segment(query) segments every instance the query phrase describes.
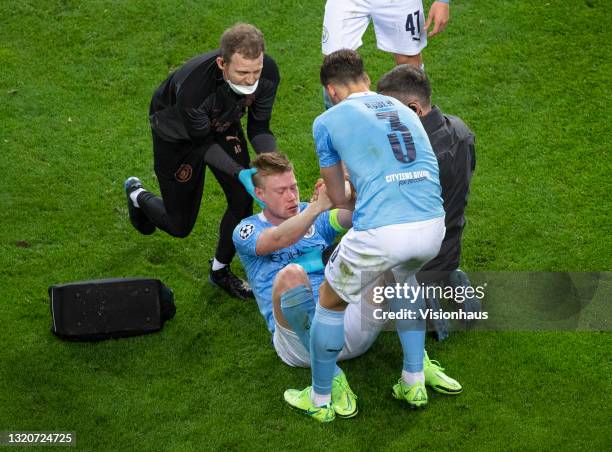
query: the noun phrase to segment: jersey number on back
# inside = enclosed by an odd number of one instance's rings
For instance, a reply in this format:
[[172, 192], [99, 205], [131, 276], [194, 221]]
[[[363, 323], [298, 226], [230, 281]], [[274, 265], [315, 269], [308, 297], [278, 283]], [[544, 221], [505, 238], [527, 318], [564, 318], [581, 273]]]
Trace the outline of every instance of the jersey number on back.
[[[409, 130], [400, 120], [397, 111], [391, 111], [387, 112], [380, 112], [376, 113], [377, 118], [381, 120], [389, 120], [392, 132], [387, 135], [390, 144], [395, 157], [399, 162], [406, 163], [412, 163], [416, 158], [416, 150], [412, 136]], [[404, 146], [401, 145], [403, 141]]]

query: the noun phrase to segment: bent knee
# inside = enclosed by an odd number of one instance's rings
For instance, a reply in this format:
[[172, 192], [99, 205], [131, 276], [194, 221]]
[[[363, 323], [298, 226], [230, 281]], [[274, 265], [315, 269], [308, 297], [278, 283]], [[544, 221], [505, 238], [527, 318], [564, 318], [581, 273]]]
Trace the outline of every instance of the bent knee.
[[165, 231], [172, 236], [178, 238], [186, 238], [190, 234], [193, 229], [193, 224], [185, 224], [179, 221], [173, 222], [168, 222], [167, 227], [166, 225]]
[[307, 273], [301, 265], [293, 263], [291, 263], [279, 271], [278, 276], [280, 278], [287, 281], [295, 281], [301, 283], [308, 279]]
[[409, 64], [418, 68], [421, 68], [422, 64], [422, 57], [420, 53], [413, 55], [394, 54], [394, 57], [396, 65]]
[[283, 292], [299, 285], [310, 285], [307, 274], [301, 266], [297, 264], [289, 264], [278, 272], [274, 283], [277, 288]]

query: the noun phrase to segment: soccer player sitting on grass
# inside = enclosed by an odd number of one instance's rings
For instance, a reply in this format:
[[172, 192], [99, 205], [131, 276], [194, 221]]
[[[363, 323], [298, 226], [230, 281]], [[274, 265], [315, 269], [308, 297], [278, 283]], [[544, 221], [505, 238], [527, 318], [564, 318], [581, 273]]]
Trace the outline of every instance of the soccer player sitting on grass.
[[[282, 361], [291, 366], [306, 367], [310, 365], [310, 327], [318, 298], [318, 289], [324, 279], [324, 266], [322, 260], [322, 251], [333, 243], [338, 236], [352, 226], [352, 210], [330, 209], [332, 205], [326, 193], [325, 186], [319, 186], [311, 203], [300, 202], [298, 188], [292, 165], [283, 154], [260, 154], [252, 163], [257, 172], [253, 177], [255, 184], [255, 193], [265, 204], [264, 211], [245, 219], [234, 229], [233, 240], [262, 314], [273, 337], [274, 348]], [[380, 306], [364, 302], [350, 305], [346, 310], [343, 346], [337, 360], [350, 359], [366, 352], [383, 328], [384, 322], [374, 318], [371, 311]], [[357, 403], [342, 371], [335, 365], [331, 396], [335, 414], [341, 417], [354, 417], [357, 413]], [[437, 363], [424, 356], [425, 382], [440, 393], [455, 394], [461, 391], [460, 384], [445, 375]]]

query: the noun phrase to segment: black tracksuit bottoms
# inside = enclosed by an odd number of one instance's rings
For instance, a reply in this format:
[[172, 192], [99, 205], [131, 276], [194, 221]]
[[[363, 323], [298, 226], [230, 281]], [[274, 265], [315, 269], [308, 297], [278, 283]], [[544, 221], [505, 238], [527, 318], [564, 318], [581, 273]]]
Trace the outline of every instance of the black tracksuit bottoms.
[[[206, 165], [203, 158], [210, 145], [196, 147], [190, 142], [167, 142], [162, 139], [152, 130], [153, 141], [154, 167], [161, 191], [161, 198], [149, 192], [142, 192], [138, 197], [138, 202], [143, 212], [154, 225], [175, 237], [186, 237], [192, 231], [199, 212], [204, 186]], [[253, 200], [237, 178], [210, 166], [211, 171], [223, 190], [227, 201], [227, 208], [221, 220], [219, 230], [219, 239], [215, 256], [219, 262], [229, 264], [236, 253], [232, 238], [233, 229], [240, 221], [253, 213]], [[214, 141], [242, 167], [248, 168], [250, 160], [242, 128], [238, 126], [222, 134], [215, 135]]]

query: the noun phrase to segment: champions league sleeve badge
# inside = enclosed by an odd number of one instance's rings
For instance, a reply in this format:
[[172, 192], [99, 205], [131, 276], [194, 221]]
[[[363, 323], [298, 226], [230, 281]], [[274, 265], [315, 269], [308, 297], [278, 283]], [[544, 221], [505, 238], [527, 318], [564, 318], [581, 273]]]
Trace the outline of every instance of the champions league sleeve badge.
[[239, 231], [239, 235], [242, 240], [246, 240], [247, 238], [251, 236], [255, 229], [254, 225], [249, 223], [242, 226]]

